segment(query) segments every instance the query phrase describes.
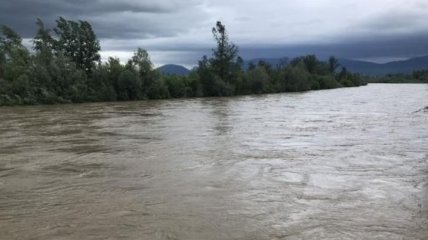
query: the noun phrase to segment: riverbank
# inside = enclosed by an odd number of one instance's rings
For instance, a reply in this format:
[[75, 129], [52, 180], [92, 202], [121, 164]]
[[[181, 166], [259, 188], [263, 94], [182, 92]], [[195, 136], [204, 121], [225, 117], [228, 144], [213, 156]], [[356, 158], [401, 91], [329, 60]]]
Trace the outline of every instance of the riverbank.
[[343, 87], [361, 86], [368, 82], [359, 75], [352, 73], [343, 68], [335, 57], [331, 57], [326, 61], [321, 61], [314, 55], [300, 56], [273, 67], [264, 61], [246, 66], [243, 60], [238, 54], [238, 47], [230, 41], [225, 26], [218, 21], [212, 31], [216, 44], [211, 57], [203, 56], [194, 70], [187, 76], [164, 76], [154, 69], [149, 54], [146, 50], [138, 48], [126, 63], [112, 56], [102, 63], [99, 52], [101, 47], [90, 24], [85, 21], [73, 21], [60, 17], [57, 21], [57, 27], [54, 35], [46, 28], [41, 20], [37, 20], [38, 31], [33, 40], [34, 51], [30, 51], [22, 42], [22, 38], [9, 27], [3, 26], [1, 30], [0, 45], [0, 105], [22, 105], [68, 103], [122, 101], [195, 97], [228, 96], [265, 93], [296, 92]]
[[[55, 98], [48, 101], [42, 101], [40, 102], [29, 99], [23, 98], [17, 95], [11, 97], [7, 95], [0, 95], [0, 107], [9, 106], [21, 106], [42, 105], [46, 105], [69, 104], [91, 103], [110, 102], [118, 102], [131, 101], [152, 100], [169, 99], [198, 98], [205, 97], [197, 95], [187, 96], [183, 96], [173, 97], [169, 95], [163, 98], [153, 98], [155, 99], [146, 98], [131, 100], [120, 100], [116, 99], [110, 100], [102, 99], [98, 100], [92, 99], [75, 101], [69, 100], [65, 100], [62, 98]], [[259, 94], [274, 94], [287, 93], [300, 92], [315, 91], [331, 89], [339, 88], [343, 88], [343, 86], [337, 86], [335, 87], [312, 90], [301, 91], [285, 92], [272, 92], [266, 91], [262, 93], [256, 93]], [[223, 97], [239, 96], [243, 96], [254, 95], [254, 93], [243, 93], [243, 94], [224, 96]], [[351, 86], [354, 87], [364, 86], [368, 83], [364, 83], [363, 85], [355, 86]], [[207, 97], [214, 97], [212, 96], [204, 96]]]

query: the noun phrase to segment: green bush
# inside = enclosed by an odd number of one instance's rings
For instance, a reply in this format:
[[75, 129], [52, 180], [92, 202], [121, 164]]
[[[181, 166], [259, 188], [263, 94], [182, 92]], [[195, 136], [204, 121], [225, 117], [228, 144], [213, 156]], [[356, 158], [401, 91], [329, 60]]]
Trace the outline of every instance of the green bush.
[[126, 70], [119, 75], [118, 84], [118, 100], [133, 100], [140, 99], [141, 95], [141, 82], [139, 78], [138, 78], [136, 74], [129, 70]]

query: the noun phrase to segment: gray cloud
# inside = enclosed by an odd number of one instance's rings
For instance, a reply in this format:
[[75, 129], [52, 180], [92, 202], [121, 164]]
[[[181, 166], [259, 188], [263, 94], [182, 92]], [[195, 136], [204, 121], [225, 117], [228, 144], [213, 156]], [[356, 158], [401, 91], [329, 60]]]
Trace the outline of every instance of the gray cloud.
[[290, 1], [273, 0], [269, 2], [258, 0], [190, 0], [186, 1], [174, 0], [72, 0], [0, 0], [0, 24], [4, 24], [12, 27], [25, 38], [30, 38], [35, 34], [35, 18], [42, 18], [47, 26], [54, 26], [55, 20], [60, 16], [75, 20], [80, 19], [89, 21], [100, 39], [103, 50], [103, 57], [107, 54], [118, 56], [126, 60], [138, 46], [145, 48], [151, 53], [153, 61], [158, 64], [174, 62], [193, 66], [203, 54], [209, 54], [214, 44], [210, 30], [217, 19], [225, 23], [231, 38], [240, 47], [242, 56], [246, 58], [261, 57], [280, 57], [314, 53], [322, 57], [333, 55], [350, 58], [363, 58], [408, 57], [428, 54], [428, 3], [424, 0], [345, 0], [341, 1], [331, 0], [312, 0]]
[[286, 46], [266, 47], [262, 48], [255, 46], [251, 46], [241, 47], [241, 55], [247, 58], [266, 57], [282, 57], [286, 56], [293, 57], [305, 54], [315, 54], [322, 58], [326, 58], [332, 55], [341, 58], [368, 59], [380, 57], [389, 58], [402, 57], [406, 58], [410, 57], [423, 55], [428, 53], [428, 33], [424, 35], [417, 35], [410, 37], [405, 36], [386, 39], [382, 39], [382, 41], [374, 40], [358, 41], [354, 41], [343, 43], [327, 44], [317, 45], [319, 44], [305, 45], [292, 45]]
[[[56, 19], [61, 16], [67, 18], [76, 20], [78, 19], [90, 21], [99, 37], [104, 38], [123, 38], [136, 37], [140, 38], [172, 36], [183, 30], [193, 21], [187, 13], [196, 9], [198, 5], [196, 1], [188, 1], [192, 4], [189, 8], [177, 0], [149, 1], [127, 0], [118, 1], [112, 0], [75, 0], [71, 1], [63, 0], [17, 0], [11, 1], [5, 0], [1, 0], [0, 17], [0, 23], [6, 25], [11, 26], [25, 38], [33, 37], [35, 30], [35, 22], [37, 18], [41, 18], [47, 25], [54, 26]], [[195, 13], [189, 15], [198, 17], [200, 14], [196, 10]]]

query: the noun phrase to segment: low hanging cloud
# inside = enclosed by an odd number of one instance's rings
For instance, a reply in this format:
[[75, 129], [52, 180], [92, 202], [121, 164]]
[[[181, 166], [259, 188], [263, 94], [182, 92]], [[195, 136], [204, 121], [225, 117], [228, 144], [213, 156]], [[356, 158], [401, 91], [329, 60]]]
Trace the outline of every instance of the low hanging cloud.
[[195, 65], [202, 54], [209, 54], [214, 44], [210, 30], [217, 20], [221, 20], [229, 31], [231, 40], [239, 46], [241, 55], [245, 58], [294, 56], [304, 54], [314, 53], [322, 57], [333, 55], [340, 57], [365, 59], [376, 58], [392, 58], [409, 57], [428, 54], [428, 3], [424, 0], [379, 0], [375, 1], [363, 0], [312, 0], [290, 1], [273, 0], [268, 2], [259, 0], [190, 0], [186, 1], [172, 0], [141, 1], [137, 0], [73, 0], [17, 0], [11, 1], [1, 0], [0, 23], [10, 26], [25, 38], [33, 38], [35, 31], [35, 20], [40, 17], [47, 26], [55, 26], [55, 20], [60, 16], [75, 20], [82, 19], [90, 22], [101, 42], [103, 56], [112, 55], [126, 60], [137, 47], [147, 48], [156, 64], [179, 63], [189, 66]]

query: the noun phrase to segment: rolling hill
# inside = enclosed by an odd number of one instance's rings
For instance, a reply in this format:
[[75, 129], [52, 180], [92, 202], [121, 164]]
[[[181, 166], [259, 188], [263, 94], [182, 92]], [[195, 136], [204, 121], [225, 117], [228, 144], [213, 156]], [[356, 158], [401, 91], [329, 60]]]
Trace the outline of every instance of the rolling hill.
[[168, 65], [164, 65], [156, 69], [160, 72], [165, 75], [173, 75], [182, 76], [186, 76], [189, 74], [190, 70], [180, 65], [170, 64], [166, 64]]
[[345, 59], [340, 59], [339, 61], [341, 65], [345, 67], [349, 70], [353, 72], [357, 72], [363, 74], [375, 76], [382, 76], [387, 74], [406, 73], [410, 73], [416, 70], [428, 69], [428, 56], [424, 56], [422, 57], [417, 57], [406, 60], [399, 61], [395, 61], [387, 63], [382, 64], [362, 61]]
[[[338, 59], [341, 66], [345, 67], [350, 71], [366, 75], [375, 76], [383, 76], [387, 74], [407, 73], [411, 73], [412, 71], [419, 70], [428, 69], [428, 54], [427, 56], [417, 57], [406, 60], [398, 61], [394, 61], [382, 64], [358, 60], [346, 59]], [[190, 70], [180, 65], [168, 64], [157, 68], [162, 74], [169, 75], [186, 76], [189, 74]], [[289, 58], [283, 57], [285, 58], [257, 58], [244, 61], [244, 68], [247, 69], [250, 64], [256, 64], [260, 61], [264, 61], [274, 67], [276, 66], [283, 65], [288, 62]]]
[[[365, 61], [346, 59], [338, 59], [341, 66], [345, 67], [350, 71], [366, 75], [377, 76], [382, 76], [387, 74], [406, 73], [410, 73], [416, 70], [428, 69], [428, 56], [422, 56], [400, 61], [394, 61], [382, 64]], [[250, 63], [257, 64], [261, 60], [266, 62], [273, 66], [276, 66], [287, 62], [288, 58], [261, 58], [253, 59], [245, 61], [245, 65], [247, 68]]]

